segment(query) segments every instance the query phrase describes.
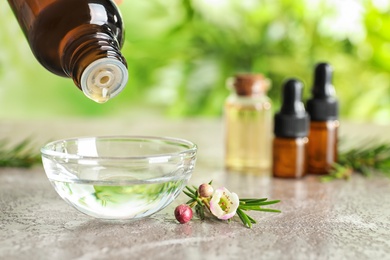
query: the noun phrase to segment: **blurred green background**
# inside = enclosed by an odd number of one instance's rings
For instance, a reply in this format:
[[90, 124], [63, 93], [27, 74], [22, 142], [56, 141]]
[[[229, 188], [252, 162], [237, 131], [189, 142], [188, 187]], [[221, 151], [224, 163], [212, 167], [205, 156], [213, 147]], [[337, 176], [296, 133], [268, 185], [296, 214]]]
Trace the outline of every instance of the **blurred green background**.
[[288, 77], [300, 78], [305, 84], [305, 98], [309, 97], [314, 65], [318, 62], [327, 61], [334, 66], [334, 83], [341, 105], [341, 115], [344, 119], [388, 124], [390, 120], [390, 0], [361, 1], [357, 0], [172, 0], [153, 0], [143, 1], [125, 0], [120, 7], [126, 27], [126, 40], [123, 52], [128, 62], [130, 79], [126, 89], [119, 95], [105, 104], [97, 104], [87, 98], [74, 86], [72, 81], [52, 74], [41, 67], [34, 58], [22, 33], [6, 1], [0, 1], [0, 118], [100, 117], [104, 116], [117, 117], [126, 115], [132, 111], [158, 111], [167, 116], [179, 117], [190, 116], [221, 116], [223, 103], [228, 94], [225, 84], [227, 78], [238, 72], [261, 72], [272, 80], [272, 88], [269, 93], [274, 102], [274, 108], [279, 109], [281, 84]]

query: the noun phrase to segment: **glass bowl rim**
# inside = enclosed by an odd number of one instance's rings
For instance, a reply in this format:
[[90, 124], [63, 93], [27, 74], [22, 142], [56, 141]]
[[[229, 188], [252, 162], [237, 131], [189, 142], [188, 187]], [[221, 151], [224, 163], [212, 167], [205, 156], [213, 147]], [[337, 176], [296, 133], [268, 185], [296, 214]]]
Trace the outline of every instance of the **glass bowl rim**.
[[[185, 155], [190, 154], [196, 153], [198, 148], [196, 144], [192, 142], [185, 139], [172, 137], [162, 136], [132, 135], [110, 135], [104, 136], [87, 136], [67, 138], [57, 140], [49, 142], [40, 149], [42, 156], [56, 157], [69, 159], [100, 160], [143, 160], [153, 158], [158, 158], [177, 157]], [[86, 140], [89, 139], [101, 140], [118, 139], [124, 139], [129, 140], [134, 139], [139, 141], [142, 140], [151, 141], [166, 142], [170, 142], [178, 146], [185, 145], [189, 148], [183, 148], [183, 150], [178, 152], [164, 153], [146, 155], [136, 156], [88, 156], [80, 155], [69, 153], [60, 152], [49, 149], [49, 147], [63, 142], [70, 142], [80, 140]]]

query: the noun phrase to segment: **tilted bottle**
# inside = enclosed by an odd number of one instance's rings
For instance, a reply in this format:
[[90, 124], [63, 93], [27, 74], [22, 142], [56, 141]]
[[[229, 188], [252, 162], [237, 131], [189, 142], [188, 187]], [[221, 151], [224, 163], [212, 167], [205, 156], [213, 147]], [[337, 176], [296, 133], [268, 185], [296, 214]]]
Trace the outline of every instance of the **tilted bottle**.
[[11, 7], [29, 43], [31, 50], [38, 61], [48, 70], [58, 75], [72, 78], [76, 86], [82, 90], [87, 97], [97, 102], [102, 103], [119, 94], [127, 83], [128, 75], [126, 62], [120, 51], [124, 41], [124, 30], [121, 16], [115, 4], [110, 0], [8, 0]]
[[308, 151], [308, 172], [315, 174], [328, 174], [332, 166], [337, 160], [337, 153], [338, 129], [339, 125], [338, 116], [338, 102], [335, 96], [335, 91], [332, 82], [332, 67], [326, 63], [318, 63], [315, 69], [314, 78], [314, 82], [312, 90], [312, 98], [307, 101], [307, 110], [310, 116], [310, 129]]
[[230, 85], [232, 92], [225, 102], [225, 164], [227, 169], [239, 172], [245, 172], [258, 173], [269, 172], [271, 165], [272, 127], [272, 118], [271, 101], [266, 94], [270, 86], [270, 81], [261, 74], [239, 74], [231, 79]]
[[309, 121], [309, 117], [301, 100], [302, 100], [303, 85], [299, 80], [291, 79], [284, 83], [283, 88], [283, 97], [282, 106], [279, 112], [275, 114], [273, 150], [273, 177], [292, 178], [298, 178], [302, 177], [306, 174], [307, 166], [306, 156], [307, 152]]

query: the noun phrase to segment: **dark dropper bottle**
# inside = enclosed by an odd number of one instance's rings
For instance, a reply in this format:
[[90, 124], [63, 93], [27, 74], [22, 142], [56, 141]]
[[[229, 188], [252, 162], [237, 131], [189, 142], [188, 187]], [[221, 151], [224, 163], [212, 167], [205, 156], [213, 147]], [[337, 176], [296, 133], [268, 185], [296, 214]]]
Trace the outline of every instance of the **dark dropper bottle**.
[[120, 51], [124, 41], [124, 30], [121, 16], [115, 4], [110, 0], [7, 0], [11, 7], [29, 43], [31, 50], [38, 61], [48, 70], [58, 75], [72, 78], [77, 87], [81, 89], [88, 98], [100, 103], [105, 102], [122, 91], [127, 82], [128, 75], [126, 62]]
[[304, 176], [306, 172], [306, 148], [308, 141], [307, 134], [308, 136], [309, 117], [305, 110], [302, 100], [303, 85], [299, 80], [291, 79], [284, 83], [283, 90], [283, 98], [281, 110], [275, 114], [274, 129], [275, 137], [273, 143], [273, 176], [287, 178], [299, 178]]
[[338, 116], [338, 102], [335, 96], [334, 86], [332, 84], [332, 67], [326, 63], [318, 63], [315, 69], [314, 76], [314, 83], [312, 89], [312, 98], [307, 101], [307, 110], [311, 118], [308, 151], [308, 173], [319, 174], [325, 174], [329, 172], [333, 163], [337, 161], [337, 134], [339, 125]]

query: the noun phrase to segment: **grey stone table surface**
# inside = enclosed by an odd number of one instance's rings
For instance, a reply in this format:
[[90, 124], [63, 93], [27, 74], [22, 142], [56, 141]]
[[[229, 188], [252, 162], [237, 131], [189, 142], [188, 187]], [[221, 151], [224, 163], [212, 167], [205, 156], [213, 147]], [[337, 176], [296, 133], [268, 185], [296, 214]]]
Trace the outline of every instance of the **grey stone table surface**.
[[[189, 184], [196, 185], [213, 179], [215, 185], [224, 186], [244, 197], [265, 197], [283, 200], [273, 208], [281, 209], [282, 213], [251, 212], [250, 215], [259, 222], [250, 229], [245, 228], [239, 221], [223, 222], [212, 219], [202, 221], [195, 219], [186, 224], [178, 224], [173, 215], [175, 206], [187, 200], [183, 194], [167, 208], [148, 218], [131, 222], [102, 221], [86, 216], [67, 205], [56, 193], [45, 176], [43, 168], [39, 165], [30, 169], [8, 168], [0, 169], [0, 259], [284, 259], [390, 259], [390, 180], [380, 174], [365, 178], [356, 174], [348, 181], [320, 182], [318, 176], [308, 176], [299, 180], [274, 179], [267, 175], [242, 175], [225, 171], [223, 165], [223, 126], [221, 120], [207, 119], [168, 120], [158, 118], [125, 120], [79, 119], [19, 121], [3, 121], [0, 125], [0, 137], [16, 142], [30, 136], [38, 148], [50, 140], [89, 135], [115, 135], [119, 134], [173, 136], [189, 139], [198, 144], [199, 148], [197, 165]], [[390, 141], [389, 126], [376, 126], [365, 124], [343, 123], [341, 129], [341, 136], [348, 136], [355, 144], [364, 139], [374, 137], [380, 140]]]

